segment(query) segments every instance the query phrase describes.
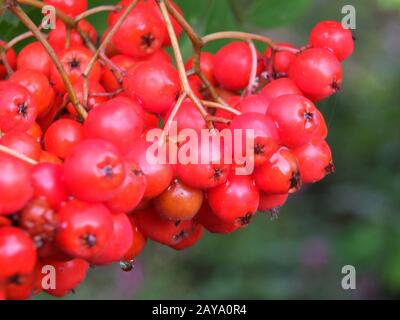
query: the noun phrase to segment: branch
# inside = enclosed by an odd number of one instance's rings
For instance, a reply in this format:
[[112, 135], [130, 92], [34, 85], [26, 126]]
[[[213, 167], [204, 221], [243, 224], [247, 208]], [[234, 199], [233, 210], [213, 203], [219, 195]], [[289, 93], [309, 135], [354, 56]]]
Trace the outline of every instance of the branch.
[[[7, 50], [13, 47], [20, 42], [34, 36], [34, 34], [30, 31], [28, 31], [14, 38], [8, 42], [6, 48]], [[47, 35], [42, 33], [43, 37], [47, 38]], [[41, 30], [41, 27], [37, 28], [40, 30]]]
[[[54, 50], [43, 36], [40, 31], [30, 18], [26, 14], [19, 5], [15, 4], [8, 7], [8, 8], [34, 35], [37, 39], [43, 46], [49, 55], [56, 67], [62, 78], [70, 99], [74, 106], [77, 112], [84, 120], [87, 116], [87, 112], [80, 103], [74, 90], [71, 82], [63, 66], [57, 56]], [[28, 1], [34, 1], [30, 0]]]
[[0, 55], [1, 61], [5, 68], [8, 76], [11, 76], [13, 74], [13, 70], [10, 65], [7, 58], [7, 53], [6, 48], [0, 45]]
[[241, 112], [238, 110], [228, 105], [209, 101], [202, 101], [202, 102], [206, 107], [215, 109], [219, 109], [224, 110], [230, 112], [235, 115], [241, 115]]
[[254, 91], [257, 83], [257, 75], [258, 61], [257, 50], [252, 40], [248, 41], [251, 52], [252, 60], [252, 64], [249, 82], [248, 86], [242, 95], [247, 96], [251, 95]]
[[75, 22], [79, 22], [81, 20], [85, 19], [90, 16], [101, 12], [107, 12], [112, 11], [116, 12], [122, 9], [122, 7], [117, 5], [102, 5], [104, 6], [100, 6], [92, 8], [82, 13], [74, 18]]
[[38, 163], [38, 162], [22, 154], [21, 154], [14, 150], [2, 145], [0, 145], [0, 152], [10, 155], [27, 163], [31, 165], [37, 165]]

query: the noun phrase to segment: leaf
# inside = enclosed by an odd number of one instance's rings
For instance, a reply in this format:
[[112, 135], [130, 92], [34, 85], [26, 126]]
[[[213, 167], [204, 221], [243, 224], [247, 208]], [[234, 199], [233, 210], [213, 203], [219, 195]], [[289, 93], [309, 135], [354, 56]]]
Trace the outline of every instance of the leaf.
[[310, 1], [308, 0], [256, 0], [246, 9], [246, 21], [261, 27], [275, 27], [283, 25], [290, 22], [303, 15], [309, 7]]

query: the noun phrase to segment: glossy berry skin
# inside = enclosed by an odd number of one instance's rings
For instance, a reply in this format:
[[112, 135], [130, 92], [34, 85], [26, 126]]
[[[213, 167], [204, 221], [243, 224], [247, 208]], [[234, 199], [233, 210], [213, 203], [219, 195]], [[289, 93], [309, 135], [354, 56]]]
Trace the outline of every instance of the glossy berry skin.
[[[17, 70], [34, 70], [39, 72], [43, 74], [47, 77], [49, 77], [50, 73], [51, 60], [50, 57], [40, 42], [34, 42], [27, 45], [19, 52], [17, 60]], [[34, 61], [34, 63], [31, 62]]]
[[319, 48], [312, 48], [304, 51], [298, 55], [291, 65], [289, 72], [289, 76], [307, 97], [314, 101], [320, 101], [339, 91], [342, 80], [342, 67], [339, 61], [333, 53], [327, 49]]
[[[67, 29], [65, 24], [61, 20], [57, 20], [55, 28], [49, 32], [48, 39], [49, 44], [53, 47], [56, 52], [62, 51], [67, 48]], [[86, 33], [90, 40], [95, 44], [97, 41], [97, 32], [95, 28], [89, 23], [85, 20], [80, 20], [78, 25], [81, 30]], [[70, 32], [70, 46], [82, 46], [85, 44], [83, 39], [76, 30], [72, 29]]]
[[101, 104], [90, 112], [84, 124], [84, 133], [87, 138], [102, 139], [106, 140], [112, 143], [117, 147], [125, 154], [131, 150], [133, 145], [140, 136], [144, 128], [144, 117], [142, 108], [139, 103], [132, 99], [122, 97], [118, 97]]
[[[202, 72], [208, 80], [212, 85], [216, 85], [218, 83], [217, 82], [214, 75], [214, 54], [213, 54], [209, 52], [201, 52], [200, 59], [200, 68]], [[191, 57], [187, 62], [185, 66], [185, 67], [187, 71], [191, 70], [193, 67], [193, 61]]]
[[218, 136], [213, 138], [209, 137], [207, 143], [201, 141], [200, 136], [195, 151], [190, 151], [191, 143], [182, 143], [178, 151], [178, 163], [176, 167], [177, 176], [184, 183], [194, 188], [201, 189], [208, 189], [225, 183], [231, 169], [231, 157], [229, 163], [225, 162], [224, 155], [229, 151], [223, 141], [222, 136]]
[[143, 107], [146, 111], [157, 113], [162, 113], [169, 110], [175, 103], [180, 90], [179, 74], [172, 64], [161, 61], [147, 61], [135, 66], [128, 71], [131, 76], [124, 78], [124, 89], [130, 94], [139, 98], [142, 103]]
[[[117, 80], [113, 72], [106, 66], [102, 69], [101, 83], [108, 92], [112, 92], [116, 91], [119, 87], [118, 81]], [[114, 55], [110, 60], [123, 71], [127, 71], [132, 67], [138, 63], [139, 62], [135, 59], [129, 56], [125, 55]]]
[[[113, 42], [116, 48], [122, 53], [137, 58], [144, 58], [152, 54], [161, 48], [166, 38], [166, 30], [163, 22], [152, 8], [150, 8], [143, 6], [139, 6], [133, 9], [113, 36]], [[121, 12], [117, 14], [118, 18], [122, 13]]]
[[[180, 108], [176, 114], [174, 120], [177, 126], [177, 133], [178, 133], [185, 129], [189, 128], [195, 130], [200, 133], [202, 129], [206, 129], [207, 125], [204, 119], [201, 115], [196, 107], [190, 99], [185, 99]], [[164, 119], [168, 119], [170, 113], [167, 113]]]
[[255, 169], [254, 177], [257, 187], [266, 193], [273, 194], [278, 194], [293, 193], [299, 190], [302, 184], [297, 158], [294, 155], [289, 149], [282, 147], [272, 156], [269, 162]]
[[257, 211], [259, 203], [259, 192], [255, 185], [251, 176], [238, 176], [231, 174], [225, 184], [216, 187], [208, 190], [207, 194], [208, 202], [212, 210], [219, 219], [230, 223], [239, 222], [243, 225], [248, 224], [251, 216]]
[[253, 112], [258, 113], [265, 115], [267, 112], [268, 107], [269, 103], [269, 99], [264, 96], [265, 95], [259, 94], [255, 94], [242, 98], [244, 99], [240, 99], [236, 108], [240, 110], [243, 113], [249, 113]]
[[57, 9], [62, 11], [66, 14], [73, 17], [78, 15], [82, 13], [88, 9], [88, 1], [86, 0], [45, 0], [44, 2], [55, 7]]
[[[57, 297], [63, 297], [68, 294], [72, 292], [77, 286], [83, 282], [86, 277], [87, 273], [89, 269], [89, 263], [82, 259], [79, 258], [65, 261], [61, 261], [54, 259], [47, 259], [43, 260], [40, 264], [40, 268], [46, 265], [54, 266], [56, 273], [55, 277], [56, 281], [55, 289], [47, 289], [45, 290], [47, 294]], [[45, 275], [40, 273], [39, 281], [40, 283]]]
[[[109, 100], [104, 96], [97, 96], [91, 95], [94, 93], [99, 94], [106, 93], [106, 90], [97, 82], [89, 80], [88, 85], [89, 93], [87, 102], [87, 106], [84, 107], [88, 111]], [[83, 106], [84, 104], [84, 82], [80, 81], [73, 86], [78, 99]], [[73, 104], [69, 103], [67, 106], [67, 109], [72, 116], [79, 116]], [[67, 93], [65, 98], [67, 99]]]
[[[15, 69], [16, 65], [17, 56], [14, 50], [12, 48], [6, 51], [6, 57], [9, 64], [12, 69]], [[7, 71], [3, 63], [2, 59], [1, 58], [0, 65], [0, 80], [4, 79], [7, 75]], [[0, 41], [0, 46], [2, 46], [4, 48], [6, 45], [7, 44], [3, 41]]]
[[30, 129], [26, 131], [27, 134], [33, 138], [39, 143], [41, 143], [43, 134], [43, 132], [41, 128], [37, 122], [34, 122]]
[[169, 186], [173, 179], [174, 175], [174, 170], [171, 164], [159, 161], [155, 163], [149, 162], [146, 156], [146, 152], [151, 145], [151, 143], [144, 140], [139, 140], [135, 145], [131, 152], [125, 157], [130, 161], [132, 161], [138, 164], [145, 176], [147, 181], [146, 190], [144, 196], [146, 198], [153, 198], [159, 195]]
[[[252, 56], [250, 46], [244, 42], [232, 42], [219, 50], [215, 56], [214, 61], [214, 75], [218, 83], [224, 88], [230, 90], [240, 90], [245, 88], [249, 84], [252, 66]], [[259, 62], [258, 69], [258, 73], [262, 71], [262, 63]], [[258, 52], [258, 60], [261, 57]]]
[[301, 176], [304, 183], [315, 183], [323, 179], [327, 175], [334, 172], [334, 167], [332, 158], [332, 154], [329, 146], [324, 139], [317, 139], [305, 145], [293, 150], [294, 155], [297, 157], [299, 165], [300, 171]]
[[0, 140], [0, 144], [5, 146], [11, 149], [36, 161], [40, 159], [41, 149], [40, 145], [34, 138], [23, 132], [9, 132], [4, 136]]
[[208, 202], [204, 201], [202, 206], [198, 214], [195, 218], [195, 220], [211, 233], [222, 234], [230, 234], [244, 226], [240, 221], [228, 222], [221, 219], [213, 212], [208, 203]]
[[301, 91], [296, 85], [291, 78], [281, 78], [272, 81], [265, 86], [261, 92], [261, 94], [267, 99], [265, 100], [268, 104], [270, 103], [275, 99], [281, 96], [286, 95], [293, 94], [302, 95]]
[[54, 90], [50, 84], [48, 78], [42, 73], [38, 71], [25, 69], [23, 70], [18, 70], [11, 76], [9, 80], [14, 83], [20, 85], [24, 87], [30, 92], [32, 97], [35, 101], [37, 112], [39, 117], [47, 113], [52, 105], [55, 97], [55, 93]]
[[124, 256], [124, 261], [130, 261], [134, 259], [135, 257], [139, 256], [142, 251], [143, 251], [145, 247], [147, 242], [147, 238], [145, 236], [139, 229], [137, 225], [136, 218], [135, 216], [129, 216], [129, 220], [130, 220], [133, 233], [133, 237], [131, 246]]
[[0, 176], [0, 215], [6, 215], [15, 213], [23, 208], [28, 201], [32, 198], [34, 192], [31, 181], [31, 167], [27, 164], [15, 158], [0, 152], [0, 166], [2, 174]]
[[140, 211], [136, 213], [136, 220], [139, 230], [147, 237], [152, 240], [165, 245], [171, 246], [176, 245], [185, 238], [189, 236], [193, 231], [195, 226], [194, 222], [190, 220], [186, 221], [174, 221], [163, 218], [156, 212], [150, 209], [151, 210]]
[[260, 192], [260, 202], [258, 210], [264, 212], [276, 209], [283, 206], [286, 202], [288, 198], [289, 194], [269, 194], [262, 192]]
[[[59, 53], [59, 58], [72, 84], [75, 84], [83, 80], [82, 74], [85, 70], [90, 62], [92, 56], [92, 52], [88, 49], [82, 46], [77, 46], [64, 50]], [[56, 90], [61, 93], [65, 93], [66, 91], [64, 84], [60, 75], [54, 64], [53, 66], [52, 64], [50, 72], [50, 79], [55, 85]], [[98, 61], [94, 65], [93, 69], [90, 73], [88, 78], [93, 81], [99, 82], [101, 75], [101, 67]]]
[[303, 145], [309, 142], [314, 138], [326, 138], [328, 130], [323, 116], [311, 101], [303, 96], [299, 95], [285, 95], [274, 100], [269, 106], [268, 111], [268, 115], [276, 122], [280, 138], [282, 144], [288, 147], [293, 148]]
[[11, 227], [2, 227], [0, 230], [0, 281], [18, 275], [28, 275], [33, 271], [37, 259], [36, 250], [33, 242], [27, 233], [19, 228]]
[[[269, 116], [258, 113], [253, 113], [245, 113], [234, 118], [230, 126], [232, 132], [232, 136], [235, 137], [235, 129], [240, 133], [239, 137], [241, 137], [241, 148], [237, 147], [239, 142], [235, 141], [234, 144], [234, 154], [236, 160], [236, 156], [242, 156], [247, 155], [247, 157], [253, 156], [255, 166], [261, 165], [267, 162], [272, 155], [279, 149], [279, 138], [278, 131], [274, 122]], [[254, 138], [254, 150], [248, 150], [252, 151], [251, 156], [247, 151], [249, 141]], [[246, 130], [253, 130], [254, 134], [254, 137], [248, 135]]]
[[35, 270], [32, 274], [26, 275], [17, 275], [8, 280], [6, 284], [4, 285], [5, 289], [6, 295], [7, 300], [28, 300], [31, 296], [40, 292], [39, 288], [35, 289], [35, 278], [36, 274]]
[[[273, 70], [277, 73], [283, 73], [283, 74], [287, 73], [291, 64], [296, 57], [294, 53], [287, 51], [282, 50], [284, 51], [279, 51], [275, 53], [273, 68]], [[267, 65], [269, 65], [272, 51], [270, 47], [266, 50], [266, 51], [264, 55], [267, 60]], [[280, 42], [276, 44], [283, 47], [292, 48], [296, 48], [292, 44], [284, 42]]]
[[20, 131], [25, 132], [32, 126], [35, 121], [37, 115], [37, 111], [34, 99], [27, 89], [19, 85], [8, 82], [4, 85], [0, 86], [0, 130], [4, 132], [15, 131]]
[[147, 185], [147, 181], [146, 177], [141, 169], [135, 162], [131, 161], [126, 161], [126, 175], [125, 179], [123, 183], [112, 198], [105, 203], [109, 209], [113, 212], [130, 212], [134, 210], [139, 204], [142, 200], [144, 196], [146, 189]]
[[54, 122], [48, 129], [45, 134], [44, 141], [45, 147], [47, 151], [53, 153], [59, 158], [64, 159], [69, 156], [74, 146], [80, 143], [84, 138], [84, 133], [83, 126], [78, 122], [74, 120], [68, 119], [61, 119]]
[[178, 244], [174, 245], [171, 246], [172, 249], [179, 251], [187, 249], [194, 246], [196, 244], [200, 241], [204, 233], [204, 228], [201, 224], [196, 224], [192, 233], [186, 237], [181, 240]]
[[354, 42], [351, 30], [349, 29], [345, 29], [341, 23], [337, 21], [328, 20], [319, 22], [311, 31], [309, 41], [313, 48], [325, 48], [331, 50], [336, 56], [340, 61], [342, 61], [349, 57], [353, 53], [354, 47]]
[[113, 222], [113, 233], [111, 237], [103, 250], [101, 250], [99, 254], [90, 259], [90, 263], [97, 265], [105, 265], [122, 260], [125, 254], [130, 248], [133, 241], [133, 232], [132, 228], [131, 223], [128, 217], [125, 213], [112, 214]]
[[83, 201], [96, 202], [106, 201], [111, 199], [122, 184], [125, 178], [126, 173], [124, 164], [120, 153], [115, 146], [104, 140], [89, 139], [83, 141], [73, 148], [72, 152], [66, 159], [64, 165], [64, 171], [66, 186], [71, 191], [74, 196]]
[[153, 201], [155, 208], [159, 214], [168, 219], [176, 221], [185, 220], [191, 220], [198, 212], [202, 205], [204, 196], [202, 191], [188, 186], [177, 179], [176, 178], [165, 191]]
[[32, 175], [32, 182], [34, 190], [34, 197], [44, 199], [48, 202], [50, 206], [58, 210], [64, 202], [67, 201], [68, 195], [65, 185], [63, 172], [63, 168], [61, 165], [49, 163], [40, 163], [33, 168]]
[[113, 233], [113, 217], [110, 211], [102, 204], [87, 203], [76, 200], [71, 200], [58, 212], [59, 227], [56, 236], [56, 241], [60, 248], [72, 257], [89, 259], [100, 253], [107, 245]]

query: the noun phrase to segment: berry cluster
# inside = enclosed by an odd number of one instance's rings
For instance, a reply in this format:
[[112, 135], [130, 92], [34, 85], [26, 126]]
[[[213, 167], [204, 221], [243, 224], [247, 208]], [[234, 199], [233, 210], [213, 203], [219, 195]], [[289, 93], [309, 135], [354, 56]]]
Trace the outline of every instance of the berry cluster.
[[[98, 51], [94, 45], [98, 39], [96, 31], [84, 18], [88, 1], [45, 0], [67, 14], [47, 36], [25, 46], [17, 55], [6, 42], [0, 42], [4, 54], [0, 66], [0, 216], [0, 299], [25, 299], [43, 290], [59, 298], [70, 292], [83, 281], [90, 265], [105, 265], [119, 261], [126, 270], [132, 269], [133, 260], [143, 251], [147, 238], [180, 251], [194, 245], [202, 237], [204, 229], [214, 233], [228, 234], [248, 225], [256, 211], [275, 211], [285, 203], [289, 195], [298, 191], [302, 185], [319, 181], [334, 170], [330, 148], [326, 142], [328, 131], [324, 118], [315, 103], [339, 91], [342, 81], [342, 61], [351, 55], [353, 48], [352, 33], [336, 21], [322, 21], [311, 30], [309, 44], [299, 49], [288, 43], [274, 43], [267, 38], [241, 33], [216, 33], [200, 39], [204, 43], [224, 38], [239, 38], [220, 49], [216, 54], [197, 51], [184, 67], [176, 40], [183, 31], [194, 37], [178, 6], [169, 0], [124, 0], [109, 13], [108, 28]], [[152, 163], [146, 154], [152, 144], [145, 134], [164, 123], [163, 138], [182, 152], [186, 141], [176, 140], [168, 132], [172, 121], [176, 121], [178, 134], [189, 128], [199, 131], [205, 129], [218, 136], [218, 130], [254, 130], [254, 171], [246, 175], [237, 174], [238, 163], [221, 161], [225, 146], [212, 143], [205, 148], [201, 143], [195, 153], [202, 162]], [[52, 266], [56, 273], [56, 288], [43, 288], [44, 266]], [[263, 55], [256, 51], [253, 40], [265, 41], [270, 46]], [[12, 4], [10, 10], [21, 19], [21, 7]], [[164, 50], [171, 45], [177, 62]], [[72, 30], [68, 24], [70, 20], [77, 22]], [[235, 144], [233, 152], [244, 153]], [[52, 55], [45, 43], [57, 54]]]

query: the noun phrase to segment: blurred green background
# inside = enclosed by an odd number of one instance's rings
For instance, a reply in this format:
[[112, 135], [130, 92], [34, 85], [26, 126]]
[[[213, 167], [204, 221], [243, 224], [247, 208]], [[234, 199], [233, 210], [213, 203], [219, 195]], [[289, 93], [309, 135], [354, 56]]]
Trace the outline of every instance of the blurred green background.
[[[345, 74], [343, 92], [318, 105], [326, 117], [330, 129], [329, 142], [333, 151], [337, 172], [321, 183], [303, 188], [301, 192], [293, 196], [282, 210], [278, 220], [270, 221], [266, 214], [260, 214], [248, 228], [227, 236], [206, 234], [197, 246], [183, 252], [178, 252], [150, 243], [143, 255], [137, 259], [134, 271], [125, 274], [117, 266], [92, 269], [88, 278], [69, 299], [285, 299], [302, 298], [311, 299], [400, 298], [400, 89], [400, 40], [400, 0], [369, 0], [347, 1], [312, 0], [177, 0], [185, 14], [200, 34], [231, 29], [255, 32], [271, 36], [275, 41], [290, 41], [300, 46], [306, 44], [309, 32], [313, 25], [324, 19], [342, 20], [342, 5], [353, 4], [357, 12], [356, 47], [354, 55], [344, 63]], [[344, 265], [353, 265], [357, 272], [357, 289], [346, 291], [341, 288], [341, 270]], [[7, 39], [24, 29], [7, 15], [0, 25], [1, 35]], [[106, 26], [106, 14], [90, 20], [101, 33]], [[185, 57], [190, 56], [190, 44], [185, 38], [181, 40]], [[89, 0], [92, 6], [117, 1], [105, 0]], [[214, 51], [222, 44], [217, 43], [207, 49]], [[30, 11], [31, 15], [38, 17], [34, 11]]]

